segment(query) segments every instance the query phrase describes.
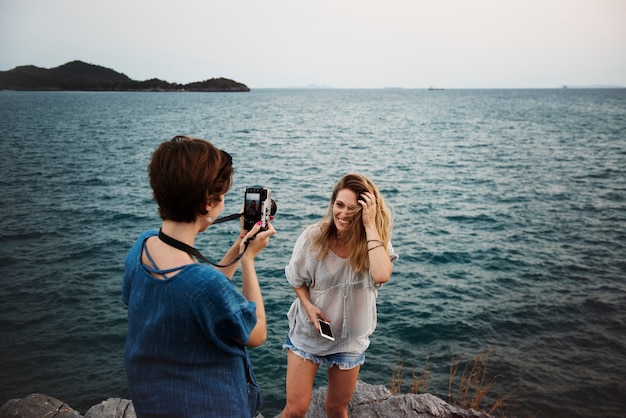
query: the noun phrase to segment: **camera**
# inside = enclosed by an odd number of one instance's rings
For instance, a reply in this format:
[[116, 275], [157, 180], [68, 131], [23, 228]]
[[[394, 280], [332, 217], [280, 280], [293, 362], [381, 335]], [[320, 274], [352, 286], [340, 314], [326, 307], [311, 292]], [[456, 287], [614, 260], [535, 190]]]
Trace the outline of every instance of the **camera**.
[[250, 231], [258, 221], [262, 221], [261, 230], [265, 230], [270, 220], [270, 216], [276, 214], [276, 204], [271, 198], [271, 189], [260, 187], [249, 187], [245, 189], [244, 206], [244, 229]]

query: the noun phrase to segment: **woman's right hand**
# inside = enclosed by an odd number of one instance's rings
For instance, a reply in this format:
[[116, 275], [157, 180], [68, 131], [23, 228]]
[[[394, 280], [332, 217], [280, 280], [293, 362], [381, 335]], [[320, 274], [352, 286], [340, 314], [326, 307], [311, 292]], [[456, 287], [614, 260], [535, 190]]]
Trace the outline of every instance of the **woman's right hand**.
[[327, 321], [322, 312], [320, 308], [315, 305], [311, 303], [309, 303], [309, 304], [305, 306], [305, 310], [310, 321], [319, 332], [319, 326], [318, 319], [323, 319], [321, 320]]
[[[244, 237], [240, 245], [240, 252], [246, 251], [245, 252], [243, 257], [252, 258], [256, 257], [267, 245], [271, 236], [275, 235], [276, 231], [271, 223], [268, 222], [266, 230], [260, 232], [261, 226], [260, 220]], [[247, 249], [246, 250], [246, 242], [247, 243]]]
[[302, 307], [305, 311], [309, 320], [319, 332], [319, 326], [318, 319], [321, 319], [325, 321], [330, 322], [323, 314], [322, 310], [317, 306], [311, 302], [309, 290], [308, 286], [304, 285], [298, 288], [293, 288], [301, 303]]
[[268, 222], [266, 231], [260, 231], [261, 224], [259, 221], [250, 231], [246, 233], [240, 245], [240, 251], [244, 253], [241, 260], [242, 272], [242, 294], [250, 301], [256, 303], [256, 310], [257, 322], [251, 333], [249, 338], [245, 345], [252, 347], [258, 346], [264, 343], [267, 337], [267, 326], [265, 308], [257, 275], [254, 266], [254, 259], [257, 254], [266, 247], [269, 241], [270, 237], [276, 233], [274, 227]]

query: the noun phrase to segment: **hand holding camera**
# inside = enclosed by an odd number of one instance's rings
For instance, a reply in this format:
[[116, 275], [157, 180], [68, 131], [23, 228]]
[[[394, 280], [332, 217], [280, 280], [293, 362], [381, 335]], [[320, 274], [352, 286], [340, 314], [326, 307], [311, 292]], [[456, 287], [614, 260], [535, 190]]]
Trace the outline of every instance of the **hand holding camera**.
[[249, 257], [253, 258], [265, 248], [269, 242], [270, 237], [276, 233], [275, 229], [271, 223], [268, 223], [264, 230], [261, 226], [261, 220], [253, 227], [244, 237], [240, 245], [240, 250], [244, 257]]
[[271, 198], [271, 190], [263, 187], [246, 187], [244, 198], [243, 226], [243, 230], [248, 232], [244, 238], [242, 245], [249, 245], [249, 249], [250, 255], [254, 256], [266, 246], [270, 236], [276, 233], [270, 222], [277, 209], [276, 203]]
[[276, 213], [277, 207], [273, 199], [271, 199], [271, 190], [263, 187], [250, 187], [245, 189], [244, 204], [244, 218], [243, 229], [250, 232], [257, 222], [261, 221], [261, 231], [266, 230], [272, 216]]

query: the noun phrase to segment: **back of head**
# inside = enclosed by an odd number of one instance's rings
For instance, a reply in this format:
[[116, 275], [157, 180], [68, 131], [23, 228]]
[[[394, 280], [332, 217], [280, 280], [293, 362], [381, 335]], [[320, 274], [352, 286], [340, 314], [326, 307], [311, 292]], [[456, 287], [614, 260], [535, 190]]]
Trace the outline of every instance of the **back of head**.
[[230, 189], [233, 174], [232, 159], [229, 154], [219, 149], [207, 141], [183, 136], [176, 136], [172, 140], [162, 143], [153, 154], [148, 170], [153, 196], [159, 207], [159, 213], [162, 219], [180, 222], [194, 222], [198, 215], [207, 215], [206, 206], [208, 202], [216, 202]]

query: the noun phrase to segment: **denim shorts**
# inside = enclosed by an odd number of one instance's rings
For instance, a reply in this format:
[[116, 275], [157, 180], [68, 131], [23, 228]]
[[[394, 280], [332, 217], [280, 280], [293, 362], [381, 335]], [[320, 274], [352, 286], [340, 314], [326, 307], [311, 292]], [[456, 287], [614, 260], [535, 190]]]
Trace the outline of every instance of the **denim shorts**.
[[363, 364], [365, 360], [365, 353], [338, 353], [322, 356], [318, 356], [304, 351], [294, 346], [288, 336], [282, 348], [289, 350], [298, 356], [306, 360], [309, 360], [318, 365], [325, 362], [329, 370], [332, 366], [336, 366], [341, 370], [349, 370]]

